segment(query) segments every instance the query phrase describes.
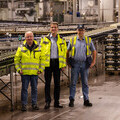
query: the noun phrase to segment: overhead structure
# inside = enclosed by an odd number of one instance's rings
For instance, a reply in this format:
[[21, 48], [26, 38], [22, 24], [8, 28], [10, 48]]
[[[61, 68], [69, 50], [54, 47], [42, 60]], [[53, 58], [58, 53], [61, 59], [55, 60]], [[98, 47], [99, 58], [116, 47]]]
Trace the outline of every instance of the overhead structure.
[[120, 0], [119, 1], [119, 8], [118, 12], [119, 10], [118, 15], [118, 22], [120, 22]]

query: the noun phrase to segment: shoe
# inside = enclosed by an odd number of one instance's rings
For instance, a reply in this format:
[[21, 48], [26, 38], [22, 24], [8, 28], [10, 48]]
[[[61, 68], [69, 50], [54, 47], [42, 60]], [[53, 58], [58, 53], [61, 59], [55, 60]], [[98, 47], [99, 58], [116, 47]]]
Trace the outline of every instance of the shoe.
[[22, 105], [21, 110], [21, 111], [25, 112], [23, 111], [27, 111], [26, 105]]
[[33, 104], [32, 107], [33, 110], [39, 110], [39, 106], [38, 108], [37, 104]]
[[89, 102], [89, 100], [85, 100], [87, 101], [84, 101], [84, 106], [88, 107], [92, 107], [92, 103]]
[[63, 108], [63, 106], [58, 104], [54, 104], [54, 107], [57, 108]]
[[69, 103], [69, 107], [74, 107], [74, 99], [71, 99]]
[[50, 103], [48, 101], [45, 105], [44, 109], [49, 109], [50, 107]]

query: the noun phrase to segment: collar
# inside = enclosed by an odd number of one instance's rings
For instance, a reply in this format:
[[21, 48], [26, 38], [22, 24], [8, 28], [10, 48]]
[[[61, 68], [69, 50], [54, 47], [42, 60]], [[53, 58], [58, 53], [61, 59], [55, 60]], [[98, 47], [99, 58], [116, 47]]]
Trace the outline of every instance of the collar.
[[34, 40], [33, 43], [31, 47], [29, 47], [29, 44], [28, 46], [26, 42], [24, 46], [31, 51], [37, 48], [38, 47], [37, 43], [36, 45]]
[[[80, 41], [81, 41], [78, 37], [77, 35], [77, 40]], [[85, 37], [83, 37], [82, 41], [86, 40], [85, 39]]]
[[58, 35], [55, 36], [57, 37], [53, 37], [51, 33], [50, 34], [50, 38], [57, 38]]

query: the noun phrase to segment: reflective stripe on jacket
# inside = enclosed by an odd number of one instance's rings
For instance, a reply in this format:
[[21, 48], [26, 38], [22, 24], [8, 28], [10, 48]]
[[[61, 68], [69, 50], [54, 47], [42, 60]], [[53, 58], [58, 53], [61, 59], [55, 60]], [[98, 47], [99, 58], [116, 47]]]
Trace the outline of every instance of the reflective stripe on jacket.
[[37, 75], [37, 72], [40, 71], [42, 72], [44, 69], [45, 67], [46, 66], [41, 63], [41, 49], [39, 45], [38, 46], [37, 41], [34, 40], [35, 46], [31, 52], [30, 51], [30, 50], [26, 48], [25, 43], [26, 45], [26, 41], [23, 42], [23, 46], [22, 44], [20, 47], [19, 46], [15, 55], [14, 61], [15, 65], [15, 67], [18, 73], [21, 69], [23, 73], [23, 75]]
[[[51, 35], [49, 35], [43, 38], [41, 38], [41, 41], [40, 46], [41, 44], [42, 59], [41, 63], [45, 64], [45, 67], [50, 67], [50, 61], [51, 47], [51, 41], [49, 36]], [[63, 39], [61, 37], [58, 33], [57, 35], [57, 44], [58, 50], [59, 68], [62, 68], [66, 66], [66, 52], [67, 50], [66, 41]]]
[[[73, 58], [75, 54], [75, 48], [77, 37], [76, 35], [74, 38], [70, 39], [70, 43], [72, 48], [71, 51], [71, 53], [70, 53], [72, 56]], [[90, 56], [91, 55], [90, 44], [91, 42], [91, 38], [86, 36], [85, 35], [86, 46], [87, 52], [87, 56]]]

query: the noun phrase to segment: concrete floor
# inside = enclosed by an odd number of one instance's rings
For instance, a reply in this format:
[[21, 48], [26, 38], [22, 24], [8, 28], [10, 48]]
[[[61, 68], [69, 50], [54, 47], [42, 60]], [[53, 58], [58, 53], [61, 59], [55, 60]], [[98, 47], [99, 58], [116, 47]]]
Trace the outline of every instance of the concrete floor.
[[28, 109], [27, 112], [21, 112], [19, 106], [18, 109], [13, 112], [11, 112], [7, 109], [4, 108], [3, 112], [0, 113], [0, 120], [120, 120], [120, 76], [112, 75], [114, 76], [107, 76], [101, 75], [103, 76], [96, 77], [91, 80], [91, 82], [89, 82], [90, 86], [90, 92], [89, 97], [90, 95], [90, 100], [93, 104], [93, 107], [89, 108], [83, 106], [83, 98], [81, 90], [81, 86], [78, 84], [77, 86], [75, 102], [75, 107], [72, 108], [68, 107], [69, 99], [68, 100], [69, 94], [69, 88], [66, 86], [62, 86], [61, 89], [61, 98], [60, 103], [65, 107], [62, 109], [58, 109], [53, 107], [53, 102], [52, 100], [51, 106], [49, 110], [44, 110], [44, 99], [39, 100], [38, 103], [40, 110], [36, 111], [32, 111], [31, 106], [32, 105], [28, 105]]

